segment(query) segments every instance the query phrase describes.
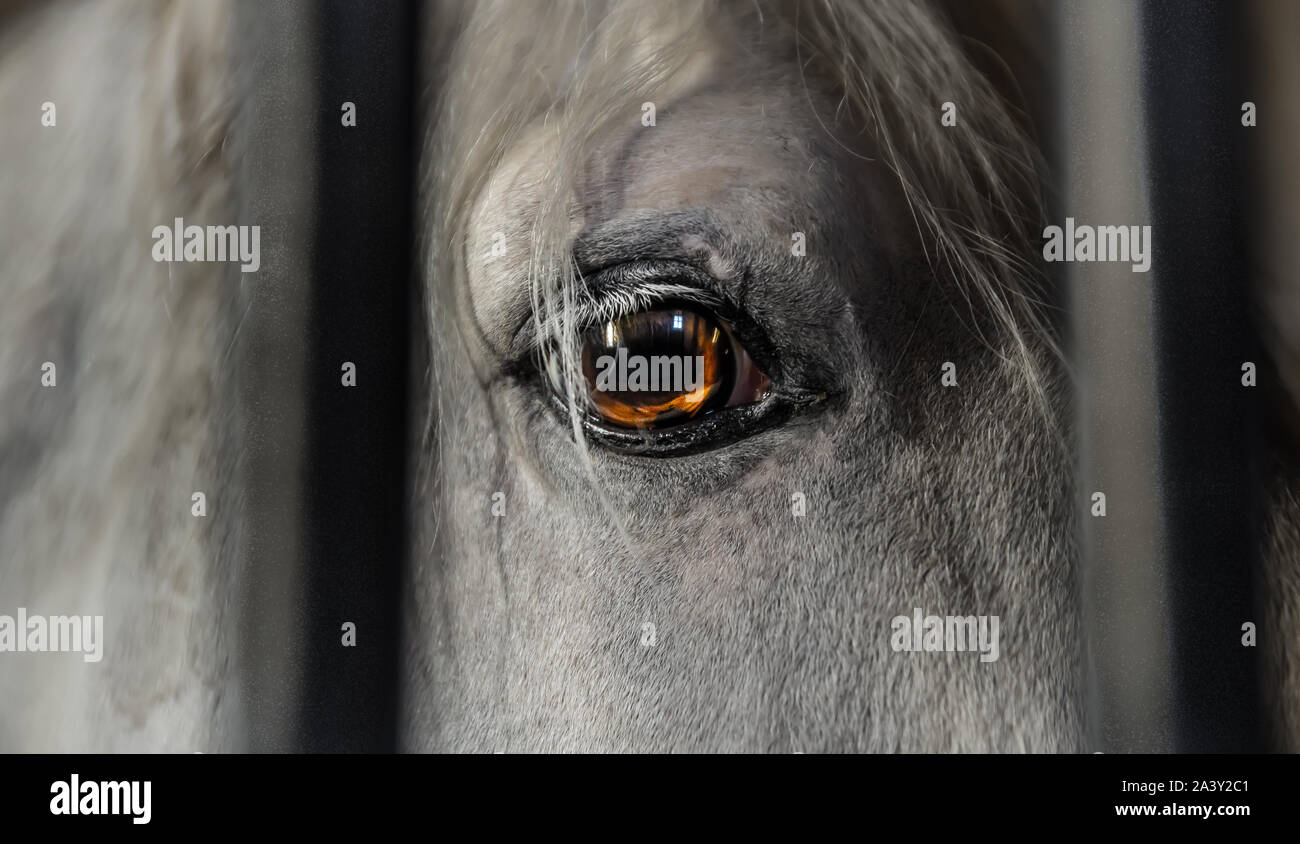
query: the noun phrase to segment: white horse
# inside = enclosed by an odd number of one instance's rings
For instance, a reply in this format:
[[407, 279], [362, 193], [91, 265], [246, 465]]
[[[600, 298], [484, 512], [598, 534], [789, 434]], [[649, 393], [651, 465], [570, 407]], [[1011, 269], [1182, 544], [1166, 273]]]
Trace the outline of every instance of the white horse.
[[[472, 751], [1085, 751], [1087, 745], [1069, 381], [1044, 300], [1058, 300], [1038, 262], [1045, 169], [1036, 139], [1046, 73], [1036, 5], [904, 2], [433, 3], [426, 11], [427, 126], [418, 187], [425, 359], [415, 403], [410, 559], [404, 590], [401, 739], [404, 749]], [[310, 166], [274, 149], [310, 149], [311, 96], [295, 26], [311, 4], [0, 4], [0, 574], [0, 610], [105, 616], [106, 658], [91, 664], [67, 654], [0, 654], [0, 750], [215, 750], [292, 747], [298, 568], [303, 348], [285, 327], [306, 319], [304, 266], [312, 248], [291, 210], [308, 207]], [[176, 218], [226, 225], [272, 195], [282, 215], [263, 221], [262, 266], [253, 283], [232, 263], [155, 263], [149, 233]], [[704, 356], [708, 390], [601, 396], [583, 365], [594, 350], [633, 347]], [[1268, 629], [1296, 629], [1297, 504], [1283, 477], [1262, 547], [1276, 561]], [[1269, 664], [1281, 745], [1298, 733], [1294, 635]], [[927, 616], [951, 619], [931, 641]]]

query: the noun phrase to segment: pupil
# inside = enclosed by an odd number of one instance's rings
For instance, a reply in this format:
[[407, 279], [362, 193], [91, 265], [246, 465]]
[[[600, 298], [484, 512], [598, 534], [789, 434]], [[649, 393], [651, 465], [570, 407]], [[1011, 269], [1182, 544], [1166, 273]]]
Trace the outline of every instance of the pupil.
[[595, 411], [606, 421], [619, 426], [637, 428], [664, 427], [685, 422], [711, 410], [730, 393], [735, 357], [728, 334], [717, 321], [686, 306], [671, 306], [629, 315], [591, 329], [583, 343], [582, 365]]

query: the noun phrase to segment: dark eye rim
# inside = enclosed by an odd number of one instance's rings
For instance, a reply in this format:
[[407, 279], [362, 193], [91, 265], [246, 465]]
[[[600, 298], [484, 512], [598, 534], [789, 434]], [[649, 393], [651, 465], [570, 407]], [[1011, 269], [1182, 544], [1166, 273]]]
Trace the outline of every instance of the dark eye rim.
[[[634, 260], [584, 272], [588, 287], [598, 298], [607, 290], [610, 295], [633, 282], [672, 283], [700, 290], [702, 300], [671, 295], [648, 303], [636, 312], [661, 309], [680, 304], [709, 315], [725, 323], [732, 336], [770, 380], [771, 387], [766, 397], [758, 402], [717, 409], [702, 418], [661, 429], [631, 429], [608, 426], [588, 410], [580, 409], [582, 429], [589, 440], [606, 450], [624, 456], [656, 458], [684, 457], [718, 450], [782, 424], [793, 417], [825, 406], [829, 394], [811, 392], [786, 383], [775, 347], [760, 324], [731, 299], [716, 279], [695, 267], [672, 260]], [[555, 391], [533, 355], [532, 377], [547, 409], [563, 427], [571, 426], [567, 400]], [[578, 338], [601, 323], [601, 319], [588, 319], [576, 327]]]

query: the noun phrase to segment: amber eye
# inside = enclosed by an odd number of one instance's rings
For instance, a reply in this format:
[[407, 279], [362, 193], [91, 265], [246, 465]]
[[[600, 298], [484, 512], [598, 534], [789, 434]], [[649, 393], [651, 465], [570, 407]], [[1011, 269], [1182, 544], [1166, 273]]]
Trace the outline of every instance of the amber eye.
[[761, 401], [771, 386], [770, 378], [760, 370], [724, 322], [701, 310], [684, 305], [664, 306], [634, 314], [593, 327], [582, 339], [582, 367], [594, 413], [603, 423], [619, 428], [656, 429], [682, 424], [721, 409]]

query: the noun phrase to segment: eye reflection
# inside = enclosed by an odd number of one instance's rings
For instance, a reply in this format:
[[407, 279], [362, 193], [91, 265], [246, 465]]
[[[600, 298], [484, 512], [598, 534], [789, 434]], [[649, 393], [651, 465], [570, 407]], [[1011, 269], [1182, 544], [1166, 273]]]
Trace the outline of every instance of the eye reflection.
[[582, 340], [582, 367], [593, 413], [606, 425], [622, 428], [657, 429], [683, 424], [722, 409], [756, 402], [764, 399], [771, 384], [724, 322], [703, 311], [685, 305], [661, 307], [632, 314], [592, 328]]

